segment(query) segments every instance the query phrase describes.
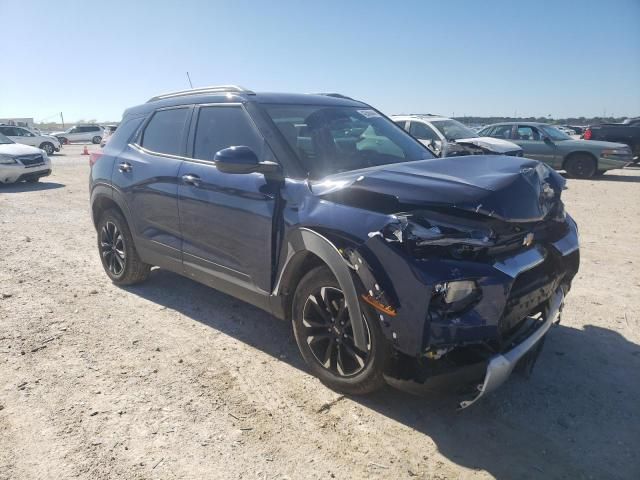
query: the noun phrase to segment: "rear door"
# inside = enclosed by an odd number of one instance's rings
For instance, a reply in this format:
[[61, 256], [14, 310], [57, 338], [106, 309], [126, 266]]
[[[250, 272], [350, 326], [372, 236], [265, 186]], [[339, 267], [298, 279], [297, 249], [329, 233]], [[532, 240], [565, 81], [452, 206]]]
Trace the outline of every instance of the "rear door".
[[553, 142], [548, 142], [544, 141], [544, 135], [539, 129], [532, 125], [517, 125], [516, 129], [512, 133], [513, 137], [512, 141], [522, 147], [525, 157], [535, 159], [553, 165], [556, 157], [558, 155], [557, 148]]
[[141, 258], [146, 261], [155, 265], [165, 265], [176, 270], [181, 270], [181, 239], [177, 200], [178, 190], [178, 173], [184, 158], [186, 147], [186, 137], [192, 109], [189, 105], [158, 110], [153, 113], [135, 137], [133, 143], [128, 145], [115, 161], [112, 180], [124, 197], [131, 213], [134, 233]]
[[232, 287], [239, 287], [265, 295], [271, 290], [271, 261], [272, 227], [276, 194], [278, 186], [266, 180], [264, 174], [231, 174], [218, 171], [213, 161], [216, 151], [232, 146], [249, 146], [261, 160], [275, 160], [265, 142], [241, 104], [227, 104], [201, 105], [194, 113], [192, 131], [190, 135], [191, 157], [182, 163], [179, 174], [179, 207], [183, 245], [183, 261], [186, 273], [199, 280], [226, 291], [232, 291]]
[[26, 129], [18, 127], [15, 127], [15, 131], [19, 136], [19, 140], [13, 137], [14, 141], [16, 141], [23, 144], [32, 146], [39, 147], [39, 139], [31, 132]]

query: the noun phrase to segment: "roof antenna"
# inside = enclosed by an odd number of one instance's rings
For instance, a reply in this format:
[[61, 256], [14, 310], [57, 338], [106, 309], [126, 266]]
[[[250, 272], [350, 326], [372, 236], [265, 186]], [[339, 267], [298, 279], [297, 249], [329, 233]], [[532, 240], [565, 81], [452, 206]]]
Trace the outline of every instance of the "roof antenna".
[[188, 71], [187, 70], [186, 75], [191, 89], [193, 89], [193, 87], [191, 79]]

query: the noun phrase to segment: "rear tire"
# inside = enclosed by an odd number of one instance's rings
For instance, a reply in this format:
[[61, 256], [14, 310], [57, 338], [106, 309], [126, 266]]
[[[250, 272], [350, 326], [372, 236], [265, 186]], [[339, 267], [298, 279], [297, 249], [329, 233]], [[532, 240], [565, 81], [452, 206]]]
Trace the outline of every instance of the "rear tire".
[[94, 136], [92, 139], [92, 143], [94, 144], [98, 144], [100, 143], [102, 138], [99, 136]]
[[131, 232], [126, 221], [120, 212], [113, 210], [107, 210], [102, 215], [98, 223], [97, 234], [97, 245], [104, 270], [115, 285], [130, 285], [142, 282], [148, 278], [151, 266], [143, 262], [140, 258], [135, 247]]
[[565, 163], [565, 170], [570, 177], [584, 179], [593, 177], [597, 171], [597, 163], [595, 159], [589, 155], [585, 154], [575, 154], [568, 158]]
[[361, 304], [365, 324], [368, 347], [366, 352], [355, 347], [349, 314], [339, 284], [327, 266], [320, 266], [308, 272], [300, 282], [294, 296], [292, 313], [294, 335], [302, 356], [312, 373], [326, 385], [334, 390], [349, 394], [365, 394], [375, 391], [385, 385], [383, 374], [391, 354], [390, 347], [381, 330], [379, 323], [371, 313], [367, 305]]

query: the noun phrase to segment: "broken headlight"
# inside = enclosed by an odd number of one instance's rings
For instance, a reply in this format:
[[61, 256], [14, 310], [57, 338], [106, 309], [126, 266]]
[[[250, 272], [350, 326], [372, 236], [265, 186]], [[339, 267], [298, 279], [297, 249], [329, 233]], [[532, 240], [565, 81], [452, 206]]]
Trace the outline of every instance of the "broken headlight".
[[474, 226], [463, 225], [458, 223], [459, 219], [437, 214], [424, 214], [417, 212], [399, 214], [395, 216], [398, 221], [388, 225], [383, 229], [370, 235], [379, 235], [389, 242], [403, 244], [410, 252], [416, 249], [421, 250], [431, 247], [439, 247], [448, 249], [453, 256], [457, 258], [464, 256], [464, 253], [493, 245], [495, 236], [491, 229]]
[[453, 281], [435, 284], [432, 305], [441, 311], [445, 311], [453, 313], [459, 312], [464, 310], [480, 298], [480, 290], [475, 281], [471, 280], [463, 280], [459, 281]]

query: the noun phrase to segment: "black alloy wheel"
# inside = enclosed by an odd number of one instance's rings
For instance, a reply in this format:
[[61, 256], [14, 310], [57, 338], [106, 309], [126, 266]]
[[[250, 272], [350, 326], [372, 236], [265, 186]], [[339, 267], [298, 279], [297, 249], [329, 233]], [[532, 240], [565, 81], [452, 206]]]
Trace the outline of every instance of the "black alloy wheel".
[[104, 260], [104, 264], [115, 277], [119, 277], [123, 272], [126, 266], [126, 253], [124, 239], [123, 235], [114, 223], [109, 221], [104, 224], [101, 230], [100, 239], [101, 254]]
[[343, 293], [339, 288], [324, 286], [309, 295], [304, 305], [302, 323], [303, 330], [302, 334], [305, 338], [314, 357], [321, 366], [339, 377], [348, 377], [356, 375], [364, 369], [367, 363], [371, 348], [371, 335], [368, 324], [365, 318], [367, 350], [364, 351], [355, 346], [351, 321]]

